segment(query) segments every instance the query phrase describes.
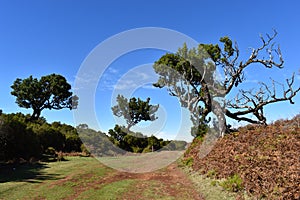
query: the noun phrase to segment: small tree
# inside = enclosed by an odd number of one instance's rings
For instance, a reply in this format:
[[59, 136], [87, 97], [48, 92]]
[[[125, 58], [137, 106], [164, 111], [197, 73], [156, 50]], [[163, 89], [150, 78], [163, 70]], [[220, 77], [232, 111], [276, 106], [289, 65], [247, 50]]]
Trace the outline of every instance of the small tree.
[[[270, 104], [282, 101], [286, 101], [293, 103], [293, 99], [300, 90], [300, 87], [293, 88], [294, 80], [294, 75], [289, 79], [286, 80], [286, 87], [281, 84], [283, 89], [279, 92], [274, 80], [271, 84], [261, 83], [259, 88], [255, 90], [239, 89], [235, 98], [227, 100], [223, 98], [232, 93], [245, 79], [245, 70], [251, 66], [260, 65], [266, 68], [283, 68], [284, 61], [279, 46], [276, 48], [273, 41], [277, 34], [274, 30], [274, 34], [261, 37], [262, 44], [257, 48], [253, 48], [251, 53], [248, 59], [244, 61], [239, 60], [240, 52], [236, 42], [234, 45], [229, 37], [222, 37], [220, 41], [223, 47], [222, 49], [218, 44], [201, 44], [197, 48], [188, 49], [186, 45], [179, 49], [177, 53], [173, 54], [168, 53], [155, 62], [154, 67], [155, 72], [159, 75], [159, 80], [153, 85], [160, 88], [167, 87], [171, 96], [175, 96], [179, 99], [181, 106], [187, 108], [191, 113], [192, 120], [196, 128], [205, 130], [205, 124], [209, 120], [208, 115], [213, 112], [219, 120], [217, 125], [222, 136], [226, 132], [227, 126], [226, 121], [226, 117], [239, 121], [245, 121], [251, 123], [262, 124], [266, 124], [266, 118], [264, 112], [264, 107]], [[215, 77], [215, 70], [219, 68], [223, 79], [218, 81]], [[198, 135], [199, 131], [193, 129], [193, 135]]]
[[157, 119], [157, 118], [154, 113], [158, 110], [159, 106], [160, 105], [151, 105], [150, 102], [150, 97], [149, 99], [148, 97], [146, 101], [144, 101], [139, 98], [137, 99], [134, 97], [129, 100], [122, 95], [118, 95], [117, 98], [117, 105], [112, 107], [113, 114], [117, 116], [118, 117], [122, 117], [126, 120], [127, 126], [127, 130], [128, 132], [130, 128], [135, 125], [141, 121], [153, 121]]
[[47, 109], [55, 109], [57, 110], [65, 108], [74, 109], [78, 106], [78, 98], [76, 95], [72, 97], [71, 86], [62, 75], [52, 74], [46, 76], [42, 76], [40, 80], [31, 76], [23, 80], [18, 78], [16, 79], [11, 87], [14, 90], [10, 93], [16, 97], [16, 102], [20, 107], [27, 108], [32, 108], [33, 112], [30, 119], [33, 120], [37, 120], [40, 116], [42, 110]]

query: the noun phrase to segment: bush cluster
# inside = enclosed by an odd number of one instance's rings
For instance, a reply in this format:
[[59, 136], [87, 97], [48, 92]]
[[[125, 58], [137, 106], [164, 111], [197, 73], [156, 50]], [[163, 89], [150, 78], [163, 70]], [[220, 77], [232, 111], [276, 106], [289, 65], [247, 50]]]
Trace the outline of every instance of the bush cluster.
[[21, 113], [17, 113], [15, 114], [1, 114], [0, 121], [0, 160], [3, 161], [16, 160], [21, 158], [27, 160], [33, 157], [39, 158], [51, 148], [58, 152], [58, 151], [69, 152], [76, 152], [81, 151], [81, 147], [82, 143], [75, 128], [69, 125], [63, 124], [59, 122], [54, 122], [51, 124], [47, 123], [44, 118], [40, 118], [39, 120], [32, 122], [28, 120], [30, 116], [27, 116]]

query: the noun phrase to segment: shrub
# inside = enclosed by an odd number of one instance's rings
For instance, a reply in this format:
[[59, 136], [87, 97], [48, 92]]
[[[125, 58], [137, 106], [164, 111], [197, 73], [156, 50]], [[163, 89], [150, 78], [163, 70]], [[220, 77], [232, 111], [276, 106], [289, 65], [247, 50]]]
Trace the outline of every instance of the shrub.
[[17, 159], [21, 158], [25, 159], [29, 159], [31, 157], [37, 157], [40, 155], [41, 151], [39, 143], [35, 135], [31, 129], [26, 127], [25, 123], [16, 119], [14, 115], [5, 115], [7, 116], [2, 116], [1, 120], [0, 129], [0, 153], [0, 159], [5, 161], [10, 160], [15, 158]]
[[71, 135], [66, 138], [65, 143], [64, 152], [80, 152], [81, 150], [82, 141], [81, 140], [79, 137], [80, 136], [75, 135]]
[[211, 178], [215, 178], [217, 174], [218, 173], [214, 170], [209, 170], [206, 175], [207, 177]]
[[183, 164], [187, 166], [192, 166], [194, 161], [193, 157], [188, 157], [190, 158], [185, 158], [187, 159], [183, 160]]
[[236, 192], [237, 192], [243, 189], [243, 182], [241, 178], [238, 174], [234, 174], [234, 175], [221, 182], [220, 181], [220, 186], [221, 186], [225, 189], [229, 191]]
[[65, 146], [66, 137], [62, 133], [57, 130], [54, 129], [48, 125], [44, 124], [44, 125], [36, 127], [34, 130], [34, 131], [39, 139], [44, 152], [48, 147], [52, 147], [56, 150], [59, 151], [63, 150], [64, 144]]

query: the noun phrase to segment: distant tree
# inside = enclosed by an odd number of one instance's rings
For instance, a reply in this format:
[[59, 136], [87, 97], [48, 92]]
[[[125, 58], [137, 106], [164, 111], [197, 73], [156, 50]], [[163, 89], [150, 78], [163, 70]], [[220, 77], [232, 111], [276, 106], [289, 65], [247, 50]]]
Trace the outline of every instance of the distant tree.
[[37, 120], [40, 116], [42, 110], [47, 109], [55, 109], [57, 110], [65, 108], [74, 109], [78, 106], [78, 98], [76, 95], [72, 97], [71, 86], [62, 75], [52, 74], [46, 76], [42, 76], [40, 80], [31, 76], [23, 80], [18, 78], [14, 82], [12, 86], [11, 85], [12, 90], [11, 94], [16, 96], [16, 102], [20, 107], [27, 108], [32, 108], [33, 112], [30, 119], [33, 120]]
[[108, 132], [109, 138], [112, 143], [122, 149], [126, 151], [134, 152], [137, 153], [141, 153], [147, 146], [148, 145], [148, 141], [147, 136], [144, 135], [138, 132], [127, 131], [125, 127], [123, 126], [115, 125], [114, 129], [110, 129]]
[[123, 141], [125, 136], [127, 135], [127, 132], [123, 130], [125, 130], [125, 127], [117, 125], [115, 125], [114, 129], [109, 129], [108, 134], [109, 134], [111, 138], [113, 138], [115, 142], [114, 143]]
[[129, 102], [128, 99], [121, 95], [117, 95], [117, 105], [112, 107], [113, 114], [117, 116], [118, 117], [122, 117], [126, 120], [127, 126], [127, 130], [128, 132], [130, 128], [135, 125], [141, 121], [153, 121], [157, 119], [156, 115], [155, 117], [155, 113], [158, 109], [160, 105], [151, 105], [150, 102], [150, 97], [149, 99], [148, 97], [146, 101], [141, 100], [140, 98], [136, 99], [135, 97], [131, 98], [130, 98]]
[[75, 128], [80, 129], [88, 129], [89, 128], [87, 124], [80, 124]]
[[[244, 81], [245, 70], [251, 66], [256, 67], [260, 65], [266, 68], [283, 68], [284, 61], [279, 46], [275, 48], [273, 41], [277, 34], [275, 30], [273, 35], [261, 36], [262, 45], [257, 48], [253, 48], [251, 53], [247, 60], [244, 61], [240, 60], [240, 52], [237, 44], [233, 44], [232, 40], [228, 37], [223, 37], [219, 40], [222, 44], [223, 48], [218, 45], [208, 44], [201, 44], [197, 48], [188, 49], [186, 45], [179, 49], [177, 53], [172, 54], [168, 53], [155, 62], [154, 67], [155, 72], [159, 75], [159, 80], [153, 85], [160, 88], [167, 87], [170, 95], [178, 98], [182, 107], [189, 109], [194, 126], [193, 135], [201, 134], [208, 128], [204, 125], [210, 121], [208, 115], [213, 112], [218, 120], [219, 129], [222, 137], [227, 130], [226, 117], [239, 121], [245, 121], [251, 123], [262, 124], [266, 124], [266, 119], [263, 108], [267, 105], [282, 101], [286, 101], [293, 103], [293, 97], [299, 92], [300, 87], [293, 88], [294, 80], [294, 75], [289, 79], [286, 80], [286, 85], [279, 93], [277, 82], [272, 80], [272, 84], [260, 83], [260, 87], [256, 90], [249, 90], [242, 88], [236, 92], [237, 94], [235, 98], [227, 100], [223, 97], [230, 95], [235, 87], [240, 86]], [[224, 79], [216, 79], [216, 69], [220, 69], [220, 73]], [[283, 84], [278, 85], [283, 87]]]

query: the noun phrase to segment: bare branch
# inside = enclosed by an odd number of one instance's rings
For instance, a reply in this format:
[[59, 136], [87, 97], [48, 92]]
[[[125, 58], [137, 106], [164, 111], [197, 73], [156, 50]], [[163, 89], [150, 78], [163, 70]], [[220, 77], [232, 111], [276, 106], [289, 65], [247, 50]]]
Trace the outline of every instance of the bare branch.
[[[270, 36], [269, 34], [266, 34], [267, 36], [266, 40], [261, 34], [260, 38], [262, 42], [261, 46], [255, 49], [253, 47], [252, 52], [248, 60], [244, 62], [241, 62], [237, 65], [236, 63], [239, 55], [239, 51], [237, 45], [235, 45], [235, 50], [236, 54], [232, 61], [230, 63], [227, 58], [225, 58], [224, 63], [224, 68], [223, 66], [225, 77], [224, 86], [226, 89], [226, 94], [227, 94], [232, 90], [233, 86], [236, 86], [244, 80], [244, 76], [243, 73], [244, 69], [252, 64], [257, 63], [262, 64], [265, 68], [270, 68], [274, 67], [283, 68], [284, 61], [282, 57], [281, 51], [279, 45], [276, 50], [274, 47], [274, 43], [272, 43], [272, 42], [277, 35], [276, 29], [275, 31], [274, 29], [274, 34]], [[260, 52], [265, 48], [268, 55], [268, 59], [260, 58], [259, 59]], [[278, 58], [278, 63], [274, 58], [274, 53]], [[231, 78], [228, 78], [228, 74], [229, 76]]]
[[[226, 113], [227, 116], [239, 121], [243, 120], [248, 122], [255, 123], [266, 124], [266, 119], [263, 112], [263, 109], [266, 105], [282, 101], [288, 101], [292, 104], [294, 104], [293, 100], [292, 100], [295, 95], [300, 91], [300, 87], [295, 89], [291, 86], [294, 84], [294, 73], [290, 79], [286, 79], [287, 89], [285, 89], [283, 84], [278, 83], [272, 80], [272, 86], [269, 86], [264, 83], [260, 83], [261, 87], [257, 92], [253, 92], [253, 90], [246, 91], [241, 89], [240, 91], [233, 100], [228, 101], [226, 104], [229, 109], [234, 109], [238, 111], [233, 111], [227, 110]], [[276, 83], [282, 86], [282, 92], [284, 94], [280, 97], [277, 96]], [[254, 120], [247, 117], [240, 117], [248, 114], [253, 114], [257, 120]]]

